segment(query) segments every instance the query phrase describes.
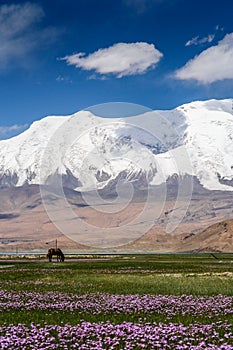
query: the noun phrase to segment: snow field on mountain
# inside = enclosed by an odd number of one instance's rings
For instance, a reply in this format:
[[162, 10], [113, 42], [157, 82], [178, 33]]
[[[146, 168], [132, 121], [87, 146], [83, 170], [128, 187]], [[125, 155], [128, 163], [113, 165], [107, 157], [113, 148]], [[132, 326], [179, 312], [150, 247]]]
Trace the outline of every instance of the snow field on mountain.
[[7, 140], [0, 141], [0, 178], [6, 182], [15, 176], [14, 185], [19, 186], [25, 183], [34, 184], [45, 184], [56, 175], [65, 175], [69, 174], [79, 180], [80, 185], [79, 189], [83, 191], [96, 188], [103, 188], [119, 177], [125, 180], [142, 182], [146, 180], [148, 184], [155, 185], [163, 183], [170, 177], [175, 174], [182, 176], [187, 175], [194, 175], [205, 188], [212, 190], [232, 190], [232, 187], [222, 183], [218, 179], [231, 180], [233, 176], [233, 118], [230, 99], [219, 101], [215, 100], [191, 102], [170, 111], [151, 111], [138, 116], [125, 118], [104, 118], [98, 117], [87, 111], [82, 111], [70, 116], [56, 116], [46, 117], [33, 123], [28, 130], [17, 136]]

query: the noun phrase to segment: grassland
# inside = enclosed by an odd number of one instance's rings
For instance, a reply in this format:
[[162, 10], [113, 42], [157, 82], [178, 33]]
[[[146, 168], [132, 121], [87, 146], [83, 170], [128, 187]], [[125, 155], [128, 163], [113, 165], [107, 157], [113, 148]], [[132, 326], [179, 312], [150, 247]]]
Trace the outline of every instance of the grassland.
[[[102, 255], [67, 257], [65, 263], [55, 262], [50, 263], [40, 259], [36, 261], [6, 260], [0, 260], [0, 279], [1, 301], [0, 326], [24, 324], [29, 327], [33, 323], [42, 325], [46, 324], [61, 325], [67, 324], [75, 325], [81, 322], [109, 322], [116, 324], [127, 322], [138, 323], [145, 323], [162, 322], [166, 325], [170, 322], [186, 325], [197, 323], [202, 325], [225, 322], [229, 325], [233, 323], [233, 311], [232, 298], [229, 305], [228, 298], [233, 296], [233, 254], [176, 254]], [[135, 310], [133, 311], [127, 299], [131, 295], [131, 303], [135, 303]], [[87, 308], [80, 306], [85, 298], [89, 303]], [[163, 309], [159, 312], [153, 311], [164, 302]], [[123, 312], [119, 305], [124, 303], [128, 305]], [[144, 303], [151, 303], [151, 310], [144, 307]], [[93, 306], [93, 302], [97, 302], [98, 306]], [[217, 308], [222, 302], [222, 309]], [[117, 302], [111, 299], [118, 297]], [[63, 304], [59, 304], [59, 300], [63, 300]], [[171, 305], [174, 310], [170, 313]], [[76, 306], [70, 308], [71, 304]], [[228, 341], [232, 344], [233, 340]]]

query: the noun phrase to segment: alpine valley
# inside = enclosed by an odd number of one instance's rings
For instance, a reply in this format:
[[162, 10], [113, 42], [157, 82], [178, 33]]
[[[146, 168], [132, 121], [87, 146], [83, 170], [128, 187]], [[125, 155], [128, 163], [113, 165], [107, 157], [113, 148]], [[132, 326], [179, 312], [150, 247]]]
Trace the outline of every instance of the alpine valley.
[[[49, 116], [35, 122], [24, 133], [0, 142], [0, 251], [46, 251], [46, 244], [52, 242], [56, 239], [65, 251], [121, 251], [154, 252], [233, 251], [233, 135], [233, 116], [232, 99], [199, 101], [186, 104], [169, 111], [152, 111], [124, 118], [107, 118], [88, 111], [81, 111], [70, 116]], [[67, 207], [73, 214], [66, 215]]]

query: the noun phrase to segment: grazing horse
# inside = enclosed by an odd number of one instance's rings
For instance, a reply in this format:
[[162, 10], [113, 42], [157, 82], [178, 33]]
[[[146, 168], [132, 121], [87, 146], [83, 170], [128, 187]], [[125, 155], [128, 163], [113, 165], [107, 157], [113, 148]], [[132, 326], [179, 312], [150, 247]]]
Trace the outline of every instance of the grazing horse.
[[60, 248], [51, 248], [49, 249], [48, 250], [47, 257], [49, 260], [49, 262], [52, 262], [52, 257], [53, 255], [57, 256], [57, 262], [60, 261], [60, 262], [64, 262], [64, 255]]

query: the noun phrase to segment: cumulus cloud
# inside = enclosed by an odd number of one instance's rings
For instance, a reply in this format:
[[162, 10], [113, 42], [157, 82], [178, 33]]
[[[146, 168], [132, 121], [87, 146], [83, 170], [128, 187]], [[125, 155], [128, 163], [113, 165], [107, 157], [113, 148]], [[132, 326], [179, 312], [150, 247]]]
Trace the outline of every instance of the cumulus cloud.
[[163, 55], [159, 50], [157, 50], [153, 44], [149, 44], [145, 42], [138, 42], [134, 43], [118, 43], [110, 47], [103, 49], [101, 49], [87, 56], [82, 52], [60, 58], [66, 61], [69, 65], [73, 65], [77, 68], [81, 68], [85, 70], [92, 70], [101, 75], [112, 74], [116, 75], [119, 78], [130, 75], [143, 74], [150, 68], [154, 68], [157, 63], [159, 62]]
[[225, 36], [218, 44], [207, 49], [203, 51], [198, 55], [192, 59], [187, 62], [184, 66], [176, 71], [174, 75], [178, 79], [183, 80], [187, 80], [192, 79], [202, 84], [207, 84], [226, 79], [233, 79], [233, 32]]
[[201, 38], [198, 36], [195, 37], [185, 43], [185, 46], [198, 45], [199, 45], [212, 42], [214, 40], [215, 36], [215, 34], [209, 34], [208, 36]]
[[8, 126], [0, 126], [0, 139], [3, 139], [14, 136], [23, 131], [28, 127], [28, 124], [21, 125], [15, 124], [14, 125]]
[[38, 45], [54, 39], [56, 35], [56, 28], [48, 28], [38, 29], [37, 24], [41, 22], [44, 16], [43, 10], [39, 5], [27, 2], [20, 4], [4, 5], [0, 6], [0, 27], [1, 31], [0, 40], [0, 68], [4, 68], [14, 61], [19, 63], [20, 59], [26, 56], [26, 54]]

